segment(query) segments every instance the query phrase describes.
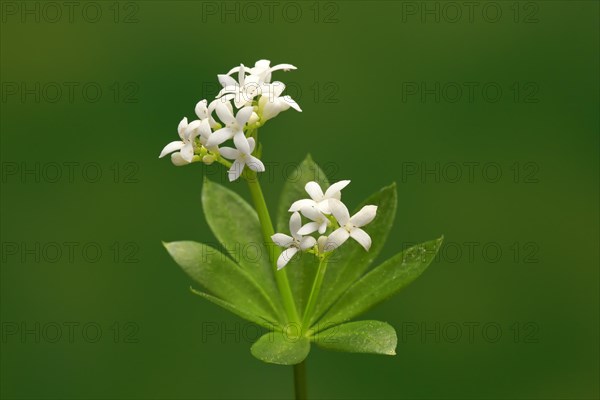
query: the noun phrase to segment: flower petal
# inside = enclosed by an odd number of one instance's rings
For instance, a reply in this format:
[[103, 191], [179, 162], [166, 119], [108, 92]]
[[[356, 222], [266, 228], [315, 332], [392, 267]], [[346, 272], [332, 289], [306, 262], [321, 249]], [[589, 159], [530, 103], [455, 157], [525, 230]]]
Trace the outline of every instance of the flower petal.
[[320, 212], [318, 208], [314, 206], [309, 206], [311, 207], [305, 207], [300, 210], [303, 215], [309, 219], [313, 221], [321, 223], [325, 220], [327, 220], [327, 218]]
[[215, 110], [220, 120], [227, 125], [235, 123], [236, 120], [231, 109], [226, 105], [230, 103], [220, 103], [216, 106]]
[[249, 154], [246, 158], [246, 165], [252, 170], [258, 172], [263, 172], [265, 171], [265, 167], [261, 160]]
[[248, 121], [253, 111], [253, 107], [249, 106], [243, 108], [239, 110], [236, 116], [236, 119], [237, 123], [240, 127], [240, 128], [244, 126]]
[[340, 195], [341, 190], [345, 188], [351, 181], [349, 180], [343, 180], [333, 184], [326, 190], [325, 194], [325, 198], [335, 198], [339, 200], [340, 198], [339, 193]]
[[181, 148], [180, 153], [181, 153], [181, 157], [188, 162], [192, 162], [194, 151], [193, 144], [191, 143], [187, 143], [186, 145]]
[[376, 216], [377, 206], [370, 205], [365, 206], [351, 218], [350, 217], [350, 222], [357, 227], [361, 227], [371, 222]]
[[324, 248], [326, 252], [332, 251], [340, 247], [348, 238], [350, 234], [346, 229], [342, 227], [336, 230], [329, 235], [325, 243]]
[[279, 104], [279, 102], [275, 101], [267, 101], [262, 110], [262, 114], [261, 116], [263, 120], [268, 120], [273, 118], [277, 116], [282, 110]]
[[228, 100], [226, 98], [222, 98], [220, 99], [216, 99], [212, 101], [209, 103], [207, 113], [208, 111], [210, 126], [211, 128], [215, 128], [218, 125], [216, 121], [213, 117], [212, 114], [215, 110], [217, 105], [226, 101]]
[[221, 144], [227, 140], [232, 138], [235, 132], [229, 128], [222, 128], [212, 133], [208, 139], [206, 143], [206, 147], [211, 147], [216, 146]]
[[219, 74], [218, 77], [218, 79], [220, 83], [223, 87], [230, 86], [234, 86], [238, 84], [236, 80], [227, 74], [228, 75], [223, 74]]
[[239, 72], [240, 68], [239, 66], [233, 68], [226, 74], [228, 75], [232, 75], [234, 73]]
[[269, 69], [270, 65], [270, 60], [262, 59], [257, 61], [256, 60], [254, 68], [258, 70], [265, 70]]
[[228, 172], [228, 176], [230, 181], [234, 181], [238, 179], [242, 173], [245, 164], [238, 159], [236, 159], [233, 163], [231, 167]]
[[299, 249], [295, 247], [290, 247], [282, 252], [277, 261], [277, 270], [281, 269], [287, 265], [287, 264], [298, 251]]
[[297, 233], [302, 236], [304, 235], [308, 235], [318, 230], [320, 226], [320, 224], [316, 222], [309, 222], [300, 228]]
[[205, 141], [206, 142], [212, 133], [212, 131], [210, 125], [209, 119], [208, 118], [206, 119], [201, 121], [201, 123], [198, 129], [198, 133], [199, 133], [201, 140]]
[[331, 209], [329, 205], [329, 199], [325, 199], [317, 203], [317, 206], [320, 211], [324, 214], [329, 215], [331, 214]]
[[363, 230], [359, 228], [355, 228], [350, 231], [350, 236], [355, 240], [367, 251], [370, 249], [371, 245], [371, 239], [369, 235]]
[[186, 128], [188, 124], [188, 120], [187, 117], [184, 117], [180, 122], [178, 125], [178, 133], [181, 139], [183, 139], [185, 131], [185, 127]]
[[248, 139], [247, 139], [242, 131], [237, 131], [234, 136], [233, 139], [235, 145], [238, 150], [243, 154], [250, 154], [250, 145]]
[[288, 105], [288, 109], [290, 107], [294, 109], [299, 112], [302, 112], [302, 110], [296, 101], [292, 99], [289, 95], [287, 95], [280, 98]]
[[171, 162], [176, 166], [181, 166], [189, 164], [186, 160], [183, 159], [180, 152], [176, 152], [171, 154]]
[[333, 215], [341, 226], [345, 225], [349, 222], [350, 218], [349, 216], [349, 212], [347, 208], [341, 201], [334, 199], [329, 199], [329, 206]]
[[301, 227], [301, 217], [299, 213], [295, 212], [290, 217], [289, 226], [290, 232], [294, 238], [298, 238], [300, 237], [297, 233], [298, 231]]
[[239, 93], [235, 95], [235, 98], [233, 98], [234, 103], [236, 107], [236, 108], [240, 109], [244, 107], [245, 106], [249, 106], [249, 105], [252, 100], [253, 99], [248, 97], [245, 93]]
[[208, 118], [208, 109], [207, 104], [208, 104], [206, 99], [203, 99], [198, 102], [195, 107], [195, 112], [196, 114], [200, 120], [204, 120]]
[[302, 238], [302, 240], [300, 242], [300, 249], [304, 251], [305, 250], [312, 248], [317, 242], [315, 238], [311, 236], [309, 236]]
[[282, 247], [288, 247], [292, 242], [293, 244], [293, 238], [287, 235], [281, 233], [277, 233], [273, 235], [272, 234], [271, 238], [276, 245]]
[[243, 86], [245, 81], [245, 68], [244, 64], [240, 64], [240, 67], [238, 73], [238, 79], [240, 86]]
[[319, 225], [318, 231], [321, 235], [325, 233], [326, 230], [328, 225], [328, 221], [326, 220]]
[[221, 147], [219, 150], [220, 154], [224, 157], [228, 159], [233, 160], [237, 159], [240, 155], [240, 152], [236, 149], [229, 147]]
[[320, 186], [317, 182], [313, 181], [309, 181], [305, 186], [305, 190], [313, 200], [318, 201], [322, 200], [322, 199], [324, 195]]
[[249, 145], [250, 149], [249, 154], [252, 154], [254, 151], [256, 142], [255, 144], [255, 138], [249, 137], [251, 138], [247, 138]]
[[174, 141], [169, 143], [163, 148], [163, 149], [160, 154], [159, 157], [160, 158], [164, 157], [165, 155], [181, 149], [185, 144], [181, 141]]
[[270, 72], [276, 71], [278, 70], [282, 70], [286, 71], [295, 70], [298, 68], [293, 65], [289, 64], [279, 64], [270, 68]]
[[273, 97], [269, 97], [269, 100], [273, 100], [275, 98], [280, 97], [280, 96], [285, 89], [285, 84], [279, 81], [275, 81], [268, 86], [269, 88], [269, 95]]
[[300, 199], [302, 200], [295, 201], [290, 207], [288, 211], [293, 212], [299, 211], [303, 209], [304, 208], [311, 207], [315, 207], [318, 205], [317, 204], [314, 200], [310, 199]]
[[202, 124], [202, 120], [195, 120], [188, 124], [188, 125], [185, 130], [184, 135], [184, 141], [190, 141], [194, 139], [194, 138], [200, 134], [199, 129]]

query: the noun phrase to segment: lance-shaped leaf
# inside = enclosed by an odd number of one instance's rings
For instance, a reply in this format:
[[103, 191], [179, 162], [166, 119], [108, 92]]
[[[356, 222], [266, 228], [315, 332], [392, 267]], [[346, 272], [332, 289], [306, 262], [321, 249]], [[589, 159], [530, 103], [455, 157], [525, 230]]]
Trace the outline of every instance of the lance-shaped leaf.
[[312, 317], [311, 322], [315, 322], [348, 288], [362, 276], [381, 251], [387, 238], [395, 217], [397, 201], [396, 185], [393, 184], [382, 189], [371, 196], [358, 207], [355, 212], [359, 210], [365, 205], [378, 205], [376, 218], [363, 228], [372, 238], [372, 245], [369, 251], [365, 251], [360, 245], [353, 240], [348, 240], [333, 253], [329, 261], [321, 292], [315, 312]]
[[293, 365], [301, 362], [308, 356], [310, 349], [310, 340], [303, 336], [296, 337], [289, 335], [286, 332], [274, 331], [266, 334], [261, 337], [255, 342], [251, 348], [252, 355], [262, 361], [269, 363], [284, 365]]
[[193, 288], [189, 288], [193, 293], [235, 314], [249, 321], [268, 329], [273, 329], [276, 322], [266, 320], [261, 317], [247, 312], [230, 303], [204, 292], [197, 290]]
[[[326, 175], [312, 159], [309, 154], [288, 176], [288, 178], [284, 185], [279, 204], [277, 219], [277, 231], [282, 233], [289, 234], [289, 221], [291, 214], [288, 210], [294, 201], [310, 197], [305, 190], [305, 184], [311, 181], [316, 181], [324, 191], [329, 185]], [[318, 259], [311, 254], [301, 253], [292, 260], [285, 268], [299, 313], [302, 315], [312, 286], [318, 265]]]
[[212, 295], [233, 305], [244, 313], [253, 315], [262, 320], [277, 321], [276, 312], [262, 289], [251, 279], [246, 271], [236, 264], [227, 256], [212, 247], [200, 243], [189, 241], [164, 243], [167, 250], [173, 258], [187, 274], [206, 289]]
[[388, 324], [383, 322], [369, 320], [367, 321], [361, 321], [351, 322], [334, 326], [318, 333], [311, 339], [316, 343], [323, 348], [336, 351], [390, 355], [396, 355], [395, 351], [397, 343], [397, 337], [394, 328]]
[[443, 238], [434, 240], [417, 245], [397, 254], [369, 272], [349, 288], [343, 295], [327, 312], [316, 326], [329, 326], [342, 323], [357, 316], [390, 297], [416, 279], [427, 267], [435, 257], [441, 245]]
[[223, 186], [205, 179], [202, 192], [202, 201], [204, 213], [208, 224], [215, 236], [235, 262], [241, 266], [248, 274], [266, 293], [280, 315], [284, 315], [279, 294], [274, 279], [268, 252], [264, 242], [257, 213], [246, 201], [237, 194]]

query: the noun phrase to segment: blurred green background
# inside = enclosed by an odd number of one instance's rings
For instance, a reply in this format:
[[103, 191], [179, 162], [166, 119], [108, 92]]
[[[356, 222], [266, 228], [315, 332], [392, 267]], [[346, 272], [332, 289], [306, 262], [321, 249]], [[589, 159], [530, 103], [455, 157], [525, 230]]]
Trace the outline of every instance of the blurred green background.
[[[351, 207], [392, 180], [399, 183], [399, 212], [382, 258], [391, 256], [408, 245], [446, 235], [441, 255], [420, 279], [396, 297], [365, 316], [390, 322], [398, 331], [399, 341], [396, 358], [333, 353], [314, 348], [308, 360], [310, 395], [315, 398], [411, 398], [594, 399], [599, 397], [598, 183], [599, 159], [599, 10], [598, 1], [463, 2], [327, 1], [274, 2], [110, 1], [60, 3], [3, 1], [1, 35], [1, 152], [2, 170], [1, 225], [1, 397], [8, 399], [285, 398], [292, 394], [291, 368], [262, 364], [248, 353], [255, 331], [241, 320], [189, 293], [190, 281], [162, 249], [161, 240], [214, 241], [199, 206], [203, 174], [220, 181], [222, 175], [198, 165], [178, 169], [156, 157], [166, 143], [176, 138], [176, 126], [183, 115], [192, 118], [195, 102], [216, 92], [216, 75], [242, 62], [249, 66], [261, 57], [298, 66], [298, 71], [277, 73], [304, 112], [285, 111], [261, 131], [265, 160], [272, 174], [262, 176], [268, 203], [274, 208], [287, 170], [309, 153], [326, 168], [331, 180], [352, 179], [343, 196]], [[243, 182], [233, 188], [248, 198]]]

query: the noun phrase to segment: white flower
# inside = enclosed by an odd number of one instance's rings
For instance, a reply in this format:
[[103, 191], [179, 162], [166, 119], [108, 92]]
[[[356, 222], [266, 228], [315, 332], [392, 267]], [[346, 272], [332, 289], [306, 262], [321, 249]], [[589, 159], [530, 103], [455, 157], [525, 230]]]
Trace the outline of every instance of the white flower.
[[377, 206], [371, 205], [365, 206], [351, 218], [346, 207], [341, 201], [331, 200], [330, 205], [332, 213], [341, 226], [329, 235], [324, 247], [333, 250], [340, 246], [350, 237], [357, 241], [364, 249], [368, 251], [371, 245], [371, 238], [361, 227], [371, 222], [376, 217]]
[[286, 248], [279, 257], [277, 261], [277, 268], [280, 269], [284, 267], [299, 250], [306, 250], [312, 247], [316, 244], [316, 239], [310, 236], [304, 237], [298, 233], [301, 225], [301, 218], [299, 213], [296, 212], [291, 215], [289, 226], [292, 237], [281, 233], [274, 234], [271, 238], [276, 245]]
[[288, 109], [291, 107], [297, 111], [302, 112], [300, 106], [288, 95], [280, 97], [286, 86], [281, 82], [277, 81], [271, 84], [267, 84], [263, 86], [262, 94], [259, 100], [258, 105], [259, 112], [263, 120], [267, 120], [276, 117], [279, 113]]
[[[260, 60], [256, 62], [254, 67], [249, 69], [250, 74], [259, 78], [259, 82], [264, 83], [269, 83], [271, 79], [271, 73], [278, 70], [288, 71], [297, 69], [296, 67], [290, 64], [280, 64], [270, 67], [270, 60]], [[229, 71], [227, 75], [230, 75], [236, 72], [240, 72], [240, 67], [235, 67]]]
[[[206, 145], [207, 142], [212, 133], [211, 127], [216, 127], [218, 125], [211, 115], [211, 111], [207, 105], [207, 100], [201, 100], [196, 104], [195, 111], [199, 119], [200, 120], [193, 121], [190, 125], [194, 124], [195, 130], [195, 136], [199, 136], [200, 141], [202, 145]], [[211, 107], [217, 106], [211, 103]]]
[[299, 229], [298, 233], [302, 235], [310, 234], [318, 230], [319, 234], [324, 234], [330, 222], [326, 215], [325, 215], [314, 205], [310, 206], [304, 207], [300, 210], [303, 215], [312, 221], [306, 224]]
[[223, 147], [219, 150], [222, 156], [228, 159], [235, 160], [228, 172], [230, 182], [239, 178], [245, 166], [257, 172], [265, 172], [265, 165], [257, 158], [251, 155], [255, 147], [255, 142], [254, 138], [248, 138], [247, 140], [241, 141], [239, 147], [237, 143], [236, 144], [237, 149], [227, 147]]
[[176, 166], [182, 166], [187, 165], [190, 163], [184, 159], [183, 158], [180, 152], [175, 152], [171, 154], [171, 162]]
[[212, 112], [214, 111], [220, 100], [216, 99], [209, 104], [208, 104], [207, 100], [203, 99], [197, 103], [195, 108], [195, 112], [199, 119], [202, 121], [208, 120], [210, 128], [215, 128], [219, 126], [219, 125], [216, 121], [212, 116]]
[[304, 199], [294, 202], [289, 209], [290, 212], [300, 211], [304, 208], [313, 207], [317, 207], [323, 214], [331, 214], [329, 203], [330, 199], [341, 200], [341, 190], [347, 186], [352, 181], [348, 180], [342, 180], [331, 185], [324, 194], [318, 183], [313, 181], [309, 182], [305, 185], [305, 189], [311, 198], [312, 199]]
[[223, 97], [226, 101], [233, 100], [236, 108], [240, 108], [244, 106], [250, 105], [253, 99], [262, 92], [261, 88], [262, 84], [259, 77], [255, 75], [250, 75], [246, 76], [243, 63], [238, 69], [238, 81], [237, 81], [229, 75], [218, 75], [219, 81], [223, 87], [217, 96], [217, 98]]
[[[178, 126], [178, 133], [181, 139], [180, 141], [175, 141], [171, 142], [164, 147], [159, 156], [161, 158], [170, 153], [175, 151], [179, 151], [181, 159], [191, 164], [194, 153], [194, 139], [198, 133], [197, 130], [200, 125], [200, 121], [194, 121], [189, 124], [187, 119], [185, 116], [180, 122]], [[178, 160], [179, 156], [177, 156]]]
[[327, 243], [328, 236], [322, 235], [324, 236], [320, 236], [317, 241], [317, 245], [318, 253], [321, 254], [325, 253], [328, 249], [325, 248], [325, 244]]
[[[216, 107], [216, 112], [219, 118], [226, 126], [212, 133], [208, 139], [205, 146], [208, 147], [213, 147], [219, 145], [232, 137], [238, 150], [242, 146], [247, 147], [247, 140], [244, 134], [243, 129], [245, 125], [251, 117], [253, 111], [253, 107], [245, 107], [239, 110], [236, 116], [234, 117], [232, 108], [229, 102], [225, 103], [219, 103]], [[245, 145], [241, 143], [245, 141]]]

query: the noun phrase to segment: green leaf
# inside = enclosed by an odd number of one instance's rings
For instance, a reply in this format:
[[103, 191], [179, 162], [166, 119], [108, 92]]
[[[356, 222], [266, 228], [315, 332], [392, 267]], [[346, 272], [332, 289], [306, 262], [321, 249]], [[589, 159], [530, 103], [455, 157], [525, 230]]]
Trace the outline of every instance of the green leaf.
[[351, 286], [327, 312], [317, 324], [321, 326], [331, 326], [331, 324], [338, 324], [351, 319], [390, 297], [416, 279], [428, 266], [434, 258], [442, 243], [444, 237], [417, 245], [397, 254], [372, 270]]
[[[277, 232], [289, 234], [289, 221], [291, 214], [288, 210], [292, 203], [300, 199], [309, 198], [304, 188], [309, 181], [315, 181], [319, 183], [323, 189], [326, 189], [329, 185], [326, 175], [312, 159], [310, 155], [306, 155], [308, 156], [298, 165], [294, 171], [288, 175], [288, 179], [284, 185], [279, 204], [277, 218]], [[311, 254], [301, 253], [293, 258], [285, 268], [295, 300], [298, 312], [302, 315], [307, 302], [317, 269], [319, 260]]]
[[284, 313], [270, 263], [269, 254], [262, 235], [259, 221], [256, 211], [239, 195], [223, 186], [205, 179], [202, 192], [202, 204], [207, 223], [218, 240], [233, 259], [238, 264], [247, 272], [251, 279], [264, 290], [279, 314], [283, 317]]
[[251, 322], [253, 322], [265, 328], [269, 329], [273, 329], [274, 325], [274, 322], [266, 320], [260, 317], [240, 309], [236, 306], [223, 300], [204, 292], [195, 289], [190, 286], [190, 290], [195, 294], [241, 317]]
[[351, 322], [331, 327], [316, 334], [312, 339], [316, 343], [321, 347], [330, 350], [357, 353], [365, 353], [389, 355], [396, 355], [395, 351], [397, 343], [397, 338], [396, 333], [393, 327], [386, 323], [378, 321], [369, 320], [367, 321], [361, 321]]
[[233, 305], [243, 313], [253, 315], [261, 319], [265, 319], [269, 321], [277, 321], [276, 313], [262, 290], [249, 276], [247, 272], [237, 265], [228, 257], [212, 247], [200, 243], [189, 241], [164, 243], [165, 247], [173, 258], [187, 274], [206, 289], [214, 296]]
[[293, 365], [301, 362], [308, 356], [310, 349], [310, 340], [304, 336], [295, 337], [279, 331], [272, 331], [262, 336], [255, 342], [251, 348], [251, 352], [253, 356], [262, 361], [269, 363], [284, 365]]
[[395, 183], [383, 188], [364, 201], [355, 211], [359, 210], [365, 205], [378, 205], [377, 215], [373, 221], [363, 229], [372, 237], [372, 245], [368, 253], [357, 243], [351, 239], [333, 253], [329, 261], [317, 306], [311, 322], [315, 322], [346, 290], [364, 274], [380, 252], [387, 238], [395, 217], [397, 202], [397, 192]]

